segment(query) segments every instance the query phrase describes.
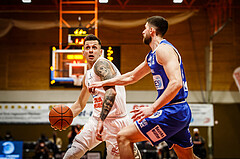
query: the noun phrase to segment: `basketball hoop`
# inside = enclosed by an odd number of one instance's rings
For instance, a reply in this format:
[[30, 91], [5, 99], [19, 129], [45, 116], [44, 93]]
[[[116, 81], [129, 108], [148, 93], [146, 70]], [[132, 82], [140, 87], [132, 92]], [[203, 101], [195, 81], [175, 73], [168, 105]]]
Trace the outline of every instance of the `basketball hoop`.
[[70, 63], [69, 66], [69, 78], [70, 76], [73, 80], [73, 85], [76, 86], [81, 86], [82, 84], [82, 80], [87, 70], [87, 64], [85, 63], [75, 63], [77, 64]]

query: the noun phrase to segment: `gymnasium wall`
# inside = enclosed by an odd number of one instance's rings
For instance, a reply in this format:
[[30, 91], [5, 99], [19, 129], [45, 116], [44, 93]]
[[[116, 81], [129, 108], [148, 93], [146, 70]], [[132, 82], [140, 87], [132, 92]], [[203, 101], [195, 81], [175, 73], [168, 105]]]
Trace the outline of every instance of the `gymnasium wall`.
[[[8, 34], [0, 39], [0, 57], [1, 61], [0, 66], [0, 90], [49, 90], [49, 74], [50, 46], [58, 44], [58, 28], [45, 29], [41, 30], [24, 30], [13, 27]], [[201, 10], [187, 20], [177, 24], [170, 26], [165, 38], [174, 44], [181, 54], [183, 61], [190, 90], [198, 90], [205, 89], [205, 51], [208, 46], [209, 48], [210, 30], [209, 23], [206, 11]], [[240, 47], [238, 43], [240, 37], [239, 28], [239, 18], [239, 14], [233, 9], [233, 20], [227, 24], [225, 28], [213, 39], [213, 90], [220, 91], [238, 91], [233, 79], [232, 74], [234, 69], [240, 65], [240, 55], [239, 53]], [[142, 62], [150, 49], [142, 43], [142, 36], [143, 26], [125, 29], [103, 26], [99, 25], [99, 37], [102, 39], [103, 45], [112, 46], [121, 46], [121, 72], [124, 73], [133, 69]], [[9, 18], [23, 20], [57, 20], [58, 16], [52, 13], [32, 14], [21, 13], [17, 14], [7, 14], [1, 13], [0, 18]], [[155, 14], [135, 14], [113, 13], [111, 14], [103, 13], [98, 16], [105, 19], [124, 20], [142, 19]], [[136, 84], [127, 87], [128, 90], [154, 90], [151, 74]], [[162, 16], [169, 18], [176, 15], [163, 13]]]

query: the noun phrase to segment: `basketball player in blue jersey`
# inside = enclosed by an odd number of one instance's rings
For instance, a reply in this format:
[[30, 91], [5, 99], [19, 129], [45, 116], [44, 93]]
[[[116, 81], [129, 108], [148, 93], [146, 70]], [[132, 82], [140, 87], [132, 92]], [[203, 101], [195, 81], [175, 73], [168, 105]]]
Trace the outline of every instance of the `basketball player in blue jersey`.
[[147, 55], [145, 60], [137, 67], [132, 71], [108, 80], [93, 83], [89, 88], [91, 92], [96, 88], [104, 86], [125, 85], [131, 84], [136, 82], [151, 72], [153, 76], [154, 83], [158, 92], [158, 96], [155, 102], [150, 107], [140, 107], [131, 111], [133, 114], [132, 118], [135, 122], [131, 125], [124, 128], [118, 133], [118, 143], [120, 150], [120, 157], [123, 159], [130, 159], [134, 158], [133, 147], [133, 143], [143, 141], [147, 139], [149, 141], [154, 145], [158, 145], [161, 141], [166, 141], [170, 149], [173, 148], [178, 156], [179, 159], [190, 159], [197, 158], [193, 153], [191, 137], [189, 130], [189, 125], [191, 118], [191, 111], [188, 104], [185, 100], [188, 94], [188, 89], [182, 62], [180, 55], [177, 50], [173, 45], [163, 38], [164, 35], [167, 31], [168, 27], [168, 23], [162, 16], [154, 16], [148, 18], [146, 22], [144, 31], [142, 32], [143, 36], [143, 42], [151, 47], [151, 51]]

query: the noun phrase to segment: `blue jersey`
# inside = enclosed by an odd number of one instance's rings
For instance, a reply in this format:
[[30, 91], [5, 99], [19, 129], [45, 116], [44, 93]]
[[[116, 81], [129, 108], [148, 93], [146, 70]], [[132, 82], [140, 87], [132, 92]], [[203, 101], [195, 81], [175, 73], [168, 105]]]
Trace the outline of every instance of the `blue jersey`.
[[[158, 97], [157, 97], [158, 99], [165, 90], [169, 82], [169, 80], [163, 67], [163, 66], [158, 63], [156, 59], [156, 50], [154, 51], [150, 51], [148, 55], [147, 56], [147, 61], [152, 73], [155, 86], [158, 92]], [[188, 94], [188, 91], [186, 79], [182, 62], [181, 57], [176, 48], [170, 43], [167, 40], [163, 39], [158, 46], [163, 43], [170, 45], [175, 51], [178, 55], [180, 61], [181, 77], [182, 75], [183, 86], [177, 94], [167, 105], [169, 104], [178, 102], [183, 101], [187, 98]]]

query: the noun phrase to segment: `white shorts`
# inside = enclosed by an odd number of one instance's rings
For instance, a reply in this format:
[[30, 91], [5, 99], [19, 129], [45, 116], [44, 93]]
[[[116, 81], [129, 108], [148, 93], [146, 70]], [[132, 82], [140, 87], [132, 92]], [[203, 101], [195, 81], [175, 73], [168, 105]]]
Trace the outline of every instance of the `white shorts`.
[[[107, 155], [107, 159], [119, 159], [120, 157], [117, 141], [117, 133], [123, 128], [130, 124], [130, 120], [128, 116], [112, 119], [105, 119], [103, 124], [104, 128], [102, 133], [102, 137], [103, 141], [106, 141]], [[89, 150], [90, 150], [102, 142], [96, 139], [96, 131], [99, 118], [93, 117], [91, 117], [87, 123], [86, 123], [81, 131], [75, 138], [72, 145], [73, 146], [77, 148], [83, 149], [84, 153]]]

